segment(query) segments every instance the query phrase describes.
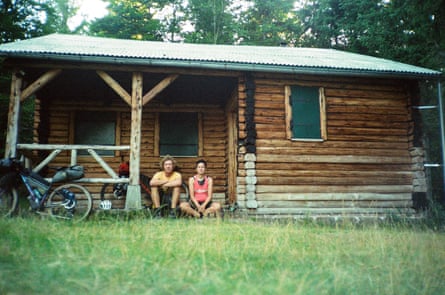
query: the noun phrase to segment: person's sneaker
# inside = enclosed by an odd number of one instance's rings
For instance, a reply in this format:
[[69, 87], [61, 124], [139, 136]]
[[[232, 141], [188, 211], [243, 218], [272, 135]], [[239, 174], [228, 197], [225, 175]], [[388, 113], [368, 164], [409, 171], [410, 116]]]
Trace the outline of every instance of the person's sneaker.
[[174, 219], [176, 219], [177, 218], [176, 209], [171, 209], [169, 214], [169, 218]]
[[155, 210], [154, 208], [153, 217], [155, 219], [160, 219], [162, 218], [161, 213], [161, 212], [160, 208], [156, 208]]

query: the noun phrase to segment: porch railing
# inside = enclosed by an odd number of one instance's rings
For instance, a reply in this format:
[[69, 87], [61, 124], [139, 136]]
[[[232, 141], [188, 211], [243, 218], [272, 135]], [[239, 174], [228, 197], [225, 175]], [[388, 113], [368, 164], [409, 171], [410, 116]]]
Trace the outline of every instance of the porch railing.
[[70, 166], [77, 165], [77, 161], [78, 151], [83, 150], [87, 151], [89, 155], [93, 157], [110, 176], [112, 178], [82, 178], [74, 181], [76, 182], [97, 183], [128, 183], [129, 179], [127, 178], [120, 178], [116, 173], [95, 150], [117, 151], [130, 150], [130, 145], [121, 146], [88, 145], [71, 145], [49, 144], [17, 144], [17, 150], [47, 150], [52, 151], [50, 154], [33, 168], [33, 172], [38, 172], [50, 163], [59, 154], [63, 151], [70, 151], [71, 160], [70, 161]]

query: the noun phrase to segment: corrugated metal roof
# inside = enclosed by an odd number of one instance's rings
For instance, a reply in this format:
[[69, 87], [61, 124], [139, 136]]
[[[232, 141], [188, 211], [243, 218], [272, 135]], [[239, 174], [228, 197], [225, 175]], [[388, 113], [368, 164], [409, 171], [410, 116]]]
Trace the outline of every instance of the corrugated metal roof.
[[294, 73], [351, 75], [386, 76], [424, 78], [441, 75], [441, 72], [384, 59], [330, 49], [251, 46], [215, 45], [126, 40], [75, 35], [52, 34], [46, 36], [9, 43], [0, 45], [0, 56], [12, 57], [39, 58], [76, 61], [83, 62], [95, 62], [144, 65], [173, 66], [230, 70], [259, 71]]

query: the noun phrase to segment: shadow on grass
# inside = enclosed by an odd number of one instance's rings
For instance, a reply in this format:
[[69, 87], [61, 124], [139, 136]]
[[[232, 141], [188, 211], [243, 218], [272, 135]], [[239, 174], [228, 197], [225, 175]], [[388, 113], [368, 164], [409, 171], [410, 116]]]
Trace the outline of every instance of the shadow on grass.
[[[350, 229], [355, 229], [366, 228], [370, 226], [378, 226], [382, 228], [393, 228], [417, 230], [431, 230], [437, 232], [445, 232], [445, 207], [440, 204], [433, 204], [427, 209], [414, 215], [398, 214], [388, 213], [387, 215], [371, 216], [337, 216], [315, 217], [310, 215], [295, 217], [285, 217], [275, 216], [270, 218], [266, 217], [254, 217], [243, 214], [232, 214], [227, 211], [224, 218], [223, 222], [236, 223], [278, 224], [283, 226], [288, 225], [311, 227], [328, 227]], [[150, 210], [144, 208], [140, 210], [93, 210], [88, 218], [85, 222], [104, 221], [111, 221], [109, 222], [122, 221], [127, 222], [135, 220], [156, 220]], [[40, 216], [30, 210], [28, 200], [24, 198], [19, 198], [19, 209], [14, 218], [45, 218], [45, 216]], [[180, 217], [177, 219], [188, 220], [194, 218]], [[165, 217], [161, 220], [172, 220]]]

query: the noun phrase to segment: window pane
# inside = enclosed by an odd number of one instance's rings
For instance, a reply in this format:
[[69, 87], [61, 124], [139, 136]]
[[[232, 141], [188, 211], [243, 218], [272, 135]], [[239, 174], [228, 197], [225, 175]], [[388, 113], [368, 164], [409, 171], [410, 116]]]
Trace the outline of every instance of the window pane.
[[198, 121], [196, 113], [162, 113], [160, 116], [160, 154], [164, 155], [168, 154], [176, 156], [196, 156], [198, 153]]
[[321, 139], [320, 113], [319, 92], [319, 87], [292, 86], [291, 91], [292, 117], [292, 122], [291, 126], [292, 130], [293, 138]]
[[[75, 144], [96, 145], [115, 145], [115, 139], [116, 117], [115, 113], [106, 112], [102, 113], [96, 112], [76, 112], [75, 133]], [[110, 151], [96, 150], [97, 153], [101, 155], [114, 155], [114, 151]], [[80, 155], [88, 154], [87, 151], [79, 151]]]

